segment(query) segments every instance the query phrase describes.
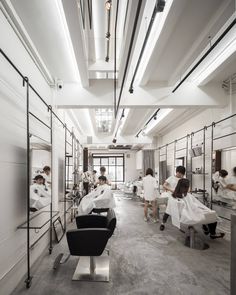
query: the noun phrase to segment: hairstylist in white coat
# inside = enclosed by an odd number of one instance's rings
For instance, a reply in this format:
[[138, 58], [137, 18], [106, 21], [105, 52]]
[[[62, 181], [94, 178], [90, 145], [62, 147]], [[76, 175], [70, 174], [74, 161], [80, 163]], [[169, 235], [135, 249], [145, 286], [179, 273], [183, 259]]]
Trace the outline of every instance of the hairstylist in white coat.
[[154, 222], [158, 222], [157, 215], [157, 182], [155, 178], [153, 176], [153, 170], [150, 168], [148, 168], [146, 172], [146, 176], [143, 179], [144, 197], [145, 201], [144, 210], [144, 221], [148, 222], [148, 218], [147, 216], [148, 212], [148, 208], [149, 202], [151, 202], [153, 211], [153, 216]]
[[186, 171], [184, 166], [177, 166], [176, 168], [176, 172], [175, 176], [171, 176], [167, 179], [163, 185], [163, 187], [169, 194], [168, 201], [166, 209], [166, 213], [165, 218], [162, 223], [160, 227], [160, 230], [164, 230], [164, 224], [167, 220], [170, 214], [172, 217], [172, 222], [176, 223], [175, 222], [175, 212], [177, 212], [176, 209], [176, 204], [175, 200], [173, 200], [172, 196], [179, 181], [181, 179], [184, 177]]

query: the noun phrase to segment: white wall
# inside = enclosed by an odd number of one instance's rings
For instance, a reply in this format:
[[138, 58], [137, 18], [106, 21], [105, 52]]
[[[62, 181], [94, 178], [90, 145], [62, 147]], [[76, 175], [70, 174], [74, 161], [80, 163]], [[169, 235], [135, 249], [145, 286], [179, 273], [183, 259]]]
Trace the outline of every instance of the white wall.
[[132, 181], [138, 178], [139, 174], [138, 170], [136, 168], [136, 153], [134, 152], [127, 152], [125, 155], [125, 182]]
[[[26, 221], [26, 175], [27, 171], [26, 160], [26, 88], [22, 86], [22, 80], [0, 54], [0, 101], [1, 105], [0, 112], [0, 183], [2, 190], [0, 197], [0, 274], [0, 294], [10, 294], [17, 284], [21, 281], [23, 286], [26, 272], [26, 229], [16, 229], [21, 224]], [[50, 105], [52, 101], [52, 90], [47, 84], [34, 64], [2, 13], [0, 11], [0, 30], [1, 34], [0, 43], [0, 47], [9, 57], [29, 80], [35, 88], [46, 101]], [[49, 124], [49, 113], [36, 96], [30, 90], [30, 110]], [[30, 122], [30, 132], [48, 141], [50, 140], [50, 132], [38, 122], [31, 117]], [[49, 238], [46, 234], [31, 251], [31, 264], [36, 260], [48, 244]], [[54, 164], [56, 169], [59, 169], [59, 161], [63, 158], [63, 149], [60, 144], [63, 139], [63, 134], [62, 137], [56, 137], [58, 149], [62, 148], [61, 150], [54, 154]], [[31, 242], [37, 239], [47, 228], [47, 225], [37, 233], [31, 230]], [[54, 189], [58, 196], [58, 189]]]

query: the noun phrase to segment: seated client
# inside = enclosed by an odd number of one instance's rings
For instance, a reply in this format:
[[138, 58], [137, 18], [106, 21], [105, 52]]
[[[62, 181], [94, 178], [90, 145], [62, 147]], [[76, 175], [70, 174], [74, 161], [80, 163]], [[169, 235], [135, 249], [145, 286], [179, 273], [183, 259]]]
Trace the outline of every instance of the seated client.
[[98, 179], [99, 183], [96, 189], [95, 189], [91, 192], [83, 197], [80, 203], [78, 210], [78, 214], [81, 215], [89, 214], [94, 208], [113, 208], [115, 207], [115, 203], [113, 195], [111, 191], [111, 187], [107, 184], [106, 185], [107, 180], [105, 176], [100, 176]]
[[33, 183], [30, 187], [30, 211], [34, 212], [48, 205], [51, 201], [51, 192], [49, 188], [48, 189], [44, 183], [46, 181], [42, 175], [36, 175], [34, 179], [34, 185]]
[[217, 217], [216, 212], [208, 208], [195, 198], [192, 194], [188, 193], [189, 187], [189, 180], [184, 178], [179, 180], [177, 185], [171, 198], [169, 199], [167, 207], [166, 212], [163, 217], [163, 221], [160, 227], [160, 231], [165, 229], [165, 224], [169, 216], [171, 216], [173, 225], [174, 225], [180, 228], [180, 223], [189, 225], [202, 224], [203, 230], [206, 235], [209, 234], [212, 239], [221, 238], [225, 235], [222, 233], [216, 234], [217, 221], [216, 223]]

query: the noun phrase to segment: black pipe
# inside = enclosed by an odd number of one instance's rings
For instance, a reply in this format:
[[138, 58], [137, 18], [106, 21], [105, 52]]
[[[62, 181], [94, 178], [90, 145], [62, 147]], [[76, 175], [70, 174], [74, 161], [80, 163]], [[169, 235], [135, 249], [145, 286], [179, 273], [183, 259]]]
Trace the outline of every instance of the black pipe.
[[[52, 209], [53, 192], [53, 185], [51, 185], [51, 195], [50, 210], [50, 237], [49, 250], [49, 254], [53, 253], [52, 252], [53, 247], [52, 242], [53, 242], [52, 231], [53, 227], [52, 222], [53, 217], [52, 214], [53, 207]], [[51, 152], [51, 184], [54, 182], [52, 182], [53, 172], [53, 153], [52, 149], [53, 143], [53, 121], [52, 112], [50, 112], [50, 124], [51, 130], [50, 134]], [[49, 106], [49, 110], [52, 110], [52, 108], [53, 107]]]
[[24, 86], [26, 82], [26, 121], [27, 141], [27, 277], [25, 281], [27, 289], [28, 288], [30, 288], [32, 280], [31, 274], [30, 271], [30, 228], [29, 230], [30, 224], [30, 168], [31, 170], [30, 163], [30, 135], [29, 116], [29, 81], [28, 77], [24, 77], [23, 84]]
[[20, 71], [8, 57], [3, 51], [0, 47], [0, 52], [11, 65], [22, 78], [23, 80], [23, 84], [25, 80], [25, 77]]
[[[236, 116], [236, 112], [235, 114], [229, 116], [218, 121], [214, 122], [213, 122], [209, 125], [202, 128], [196, 131], [192, 132], [193, 135], [199, 132], [204, 130], [206, 127], [206, 129], [212, 126], [213, 123], [214, 125], [214, 126], [218, 124], [231, 118]], [[177, 141], [181, 140], [188, 136], [187, 134], [186, 136], [180, 137], [182, 138], [177, 139]], [[156, 149], [160, 149], [166, 146], [164, 145], [159, 147]], [[173, 141], [169, 143], [167, 144], [171, 144], [175, 142], [176, 141]]]
[[65, 123], [65, 153], [64, 155], [65, 159], [65, 163], [64, 178], [65, 181], [64, 186], [64, 230], [66, 233], [66, 171], [67, 151], [66, 153], [67, 149], [66, 150], [67, 143], [66, 145], [67, 141], [67, 128]]
[[116, 108], [116, 95], [117, 81], [117, 77], [116, 73], [117, 69], [117, 65], [116, 61], [117, 55], [117, 39], [116, 41], [117, 35], [117, 24], [118, 16], [119, 4], [119, 0], [117, 0], [116, 14], [115, 23], [114, 40], [114, 112]]
[[134, 72], [130, 85], [129, 90], [130, 93], [133, 93], [133, 84], [139, 67], [144, 51], [150, 34], [155, 18], [157, 11], [156, 5], [155, 5], [151, 18], [149, 24], [144, 41], [140, 52], [139, 56]]
[[142, 0], [139, 0], [136, 12], [135, 20], [134, 23], [131, 38], [129, 48], [126, 63], [124, 73], [122, 81], [121, 88], [118, 100], [117, 108], [115, 110], [115, 118], [116, 118], [118, 111], [120, 103], [121, 97], [123, 91], [124, 83], [126, 78], [129, 62], [131, 56], [132, 46], [133, 48], [134, 39], [137, 27], [138, 19], [139, 19], [139, 15], [141, 10]]
[[233, 135], [235, 135], [236, 133], [236, 132], [231, 132], [233, 133], [229, 133], [218, 137], [213, 138], [213, 140], [216, 140], [226, 137]]
[[158, 108], [156, 112], [155, 110], [155, 112], [146, 123], [142, 129], [137, 133], [136, 137], [138, 137], [139, 133], [140, 134], [143, 129], [144, 128], [148, 125], [151, 120], [155, 117], [160, 110], [160, 108]]
[[87, 0], [88, 8], [89, 17], [89, 21], [90, 31], [92, 28], [92, 1], [91, 0]]
[[110, 40], [111, 32], [110, 34], [110, 30], [111, 14], [111, 8], [107, 10], [107, 18], [108, 16], [107, 25], [107, 31], [106, 35], [107, 43], [107, 51], [105, 59], [106, 62], [110, 61], [109, 60], [109, 54]]
[[47, 127], [47, 128], [51, 130], [51, 127], [45, 123], [45, 122], [40, 119], [35, 115], [31, 112], [28, 113], [32, 116], [42, 124]]
[[[0, 52], [4, 57], [11, 65], [16, 71], [23, 79], [24, 82], [25, 77], [21, 72], [10, 59], [4, 52], [0, 47]], [[29, 89], [30, 87], [33, 91], [44, 104], [48, 109], [49, 107], [49, 106], [46, 102], [40, 95], [33, 86], [29, 83], [28, 82], [29, 86]], [[63, 127], [68, 129], [67, 130], [72, 136], [72, 132], [65, 126], [67, 125], [63, 123], [61, 119], [57, 116], [53, 110], [52, 109], [50, 110], [53, 114], [63, 126]]]
[[218, 38], [214, 43], [200, 59], [192, 68], [184, 77], [173, 90], [172, 93], [174, 93], [181, 85], [192, 73], [201, 63], [209, 54], [218, 44], [227, 34], [236, 23], [236, 17], [231, 23], [225, 30]]

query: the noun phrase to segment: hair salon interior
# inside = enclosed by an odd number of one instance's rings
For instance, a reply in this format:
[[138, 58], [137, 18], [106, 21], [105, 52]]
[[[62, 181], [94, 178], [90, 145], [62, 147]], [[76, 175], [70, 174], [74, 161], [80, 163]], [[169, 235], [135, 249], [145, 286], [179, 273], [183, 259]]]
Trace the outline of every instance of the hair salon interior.
[[8, 0], [0, 0], [0, 182], [2, 190], [0, 212], [0, 294], [71, 294], [112, 294], [219, 295], [236, 294], [236, 0]]

